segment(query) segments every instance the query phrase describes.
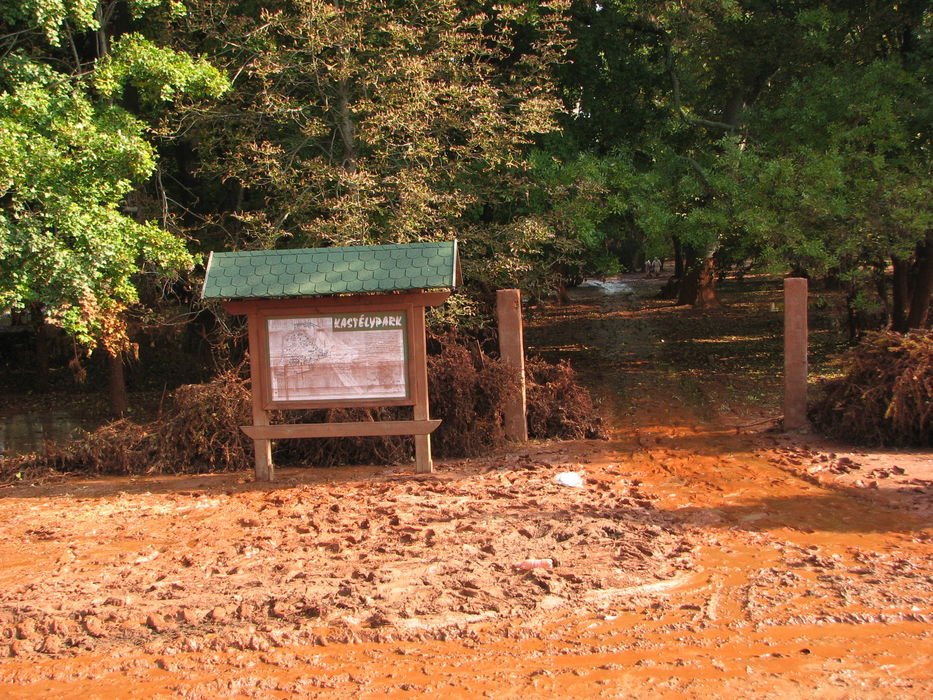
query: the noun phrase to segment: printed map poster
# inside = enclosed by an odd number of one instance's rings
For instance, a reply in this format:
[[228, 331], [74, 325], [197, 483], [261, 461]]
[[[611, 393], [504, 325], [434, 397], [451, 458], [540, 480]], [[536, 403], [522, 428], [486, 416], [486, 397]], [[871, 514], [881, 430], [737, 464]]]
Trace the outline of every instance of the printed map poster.
[[401, 311], [334, 314], [293, 318], [268, 319], [267, 324], [271, 378], [271, 398], [273, 402], [292, 402], [408, 398], [406, 340], [406, 313]]

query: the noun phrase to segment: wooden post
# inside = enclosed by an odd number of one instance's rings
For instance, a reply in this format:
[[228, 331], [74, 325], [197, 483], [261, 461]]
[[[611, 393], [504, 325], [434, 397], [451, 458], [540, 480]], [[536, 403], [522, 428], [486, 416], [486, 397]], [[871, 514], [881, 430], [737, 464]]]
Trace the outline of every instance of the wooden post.
[[[263, 407], [265, 366], [264, 355], [261, 345], [260, 325], [264, 321], [258, 313], [250, 313], [248, 317], [248, 325], [250, 356], [250, 368], [253, 426], [266, 426], [270, 424], [267, 412]], [[255, 476], [257, 481], [271, 482], [274, 478], [274, 468], [271, 451], [272, 441], [268, 439], [254, 439], [255, 467]]]
[[[414, 401], [413, 410], [414, 421], [430, 421], [428, 390], [425, 319], [425, 306], [408, 305], [410, 355], [409, 359], [411, 371], [410, 377], [412, 396]], [[417, 434], [414, 437], [415, 449], [416, 473], [433, 473], [430, 434]]]
[[524, 442], [528, 440], [526, 413], [526, 390], [524, 366], [523, 332], [521, 308], [521, 294], [519, 289], [497, 290], [497, 313], [500, 353], [503, 361], [517, 369], [519, 378], [519, 389], [513, 397], [505, 403], [505, 432], [508, 439], [519, 442]]
[[785, 310], [784, 315], [785, 386], [784, 407], [784, 430], [799, 430], [807, 427], [807, 378], [808, 368], [807, 355], [808, 333], [807, 305], [808, 283], [806, 278], [785, 278], [784, 285]]

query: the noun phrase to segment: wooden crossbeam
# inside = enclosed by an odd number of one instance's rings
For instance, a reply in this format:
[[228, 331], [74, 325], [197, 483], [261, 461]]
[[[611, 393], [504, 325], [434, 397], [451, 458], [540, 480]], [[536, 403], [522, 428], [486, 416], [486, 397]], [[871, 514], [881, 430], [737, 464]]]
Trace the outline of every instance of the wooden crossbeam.
[[414, 435], [428, 435], [440, 425], [441, 420], [415, 420], [413, 421], [384, 421], [310, 424], [292, 424], [241, 426], [242, 430], [252, 439], [271, 440], [305, 438], [358, 437], [367, 436]]

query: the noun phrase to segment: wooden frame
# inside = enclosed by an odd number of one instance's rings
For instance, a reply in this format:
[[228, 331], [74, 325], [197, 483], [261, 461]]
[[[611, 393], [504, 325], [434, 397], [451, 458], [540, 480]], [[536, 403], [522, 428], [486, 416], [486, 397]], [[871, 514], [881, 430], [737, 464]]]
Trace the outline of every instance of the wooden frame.
[[[231, 314], [246, 315], [248, 322], [253, 425], [241, 427], [254, 441], [256, 479], [273, 481], [274, 469], [271, 454], [271, 440], [278, 439], [402, 435], [413, 435], [415, 442], [416, 470], [420, 473], [433, 471], [429, 434], [441, 423], [429, 417], [425, 325], [425, 308], [443, 303], [449, 295], [449, 291], [436, 292], [420, 291], [389, 294], [295, 299], [252, 299], [226, 302], [225, 307]], [[359, 399], [279, 401], [272, 400], [268, 320], [354, 313], [405, 313], [404, 341], [406, 354], [407, 390], [405, 398], [363, 398]], [[413, 406], [413, 421], [379, 421], [343, 423], [270, 425], [270, 410], [366, 407], [380, 407], [385, 406]]]

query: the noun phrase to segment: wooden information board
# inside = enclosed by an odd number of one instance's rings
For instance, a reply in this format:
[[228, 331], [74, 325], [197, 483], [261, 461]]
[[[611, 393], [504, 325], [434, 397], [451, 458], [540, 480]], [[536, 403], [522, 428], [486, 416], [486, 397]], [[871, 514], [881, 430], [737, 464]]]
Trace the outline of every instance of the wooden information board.
[[[255, 299], [226, 302], [224, 306], [230, 313], [247, 316], [248, 322], [254, 425], [242, 427], [255, 443], [257, 480], [272, 480], [271, 441], [275, 439], [407, 435], [415, 436], [416, 471], [433, 471], [429, 434], [441, 423], [429, 414], [425, 338], [425, 308], [443, 303], [450, 291], [416, 291], [391, 294], [307, 299]], [[385, 406], [413, 406], [413, 420], [309, 424], [270, 424], [269, 411], [291, 409], [378, 407]]]
[[[441, 423], [429, 416], [425, 332], [425, 308], [443, 303], [461, 280], [456, 240], [368, 246], [221, 252], [212, 253], [206, 266], [202, 298], [221, 300], [229, 313], [248, 316], [253, 425], [242, 428], [254, 440], [256, 474], [258, 480], [273, 480], [271, 441], [279, 439], [403, 435], [414, 435], [417, 471], [432, 471], [429, 434]], [[412, 420], [308, 424], [270, 424], [271, 411], [386, 406], [412, 406]]]
[[265, 333], [268, 340], [270, 403], [282, 403], [366, 399], [399, 399], [408, 397], [406, 311], [393, 312], [319, 315], [267, 319]]

